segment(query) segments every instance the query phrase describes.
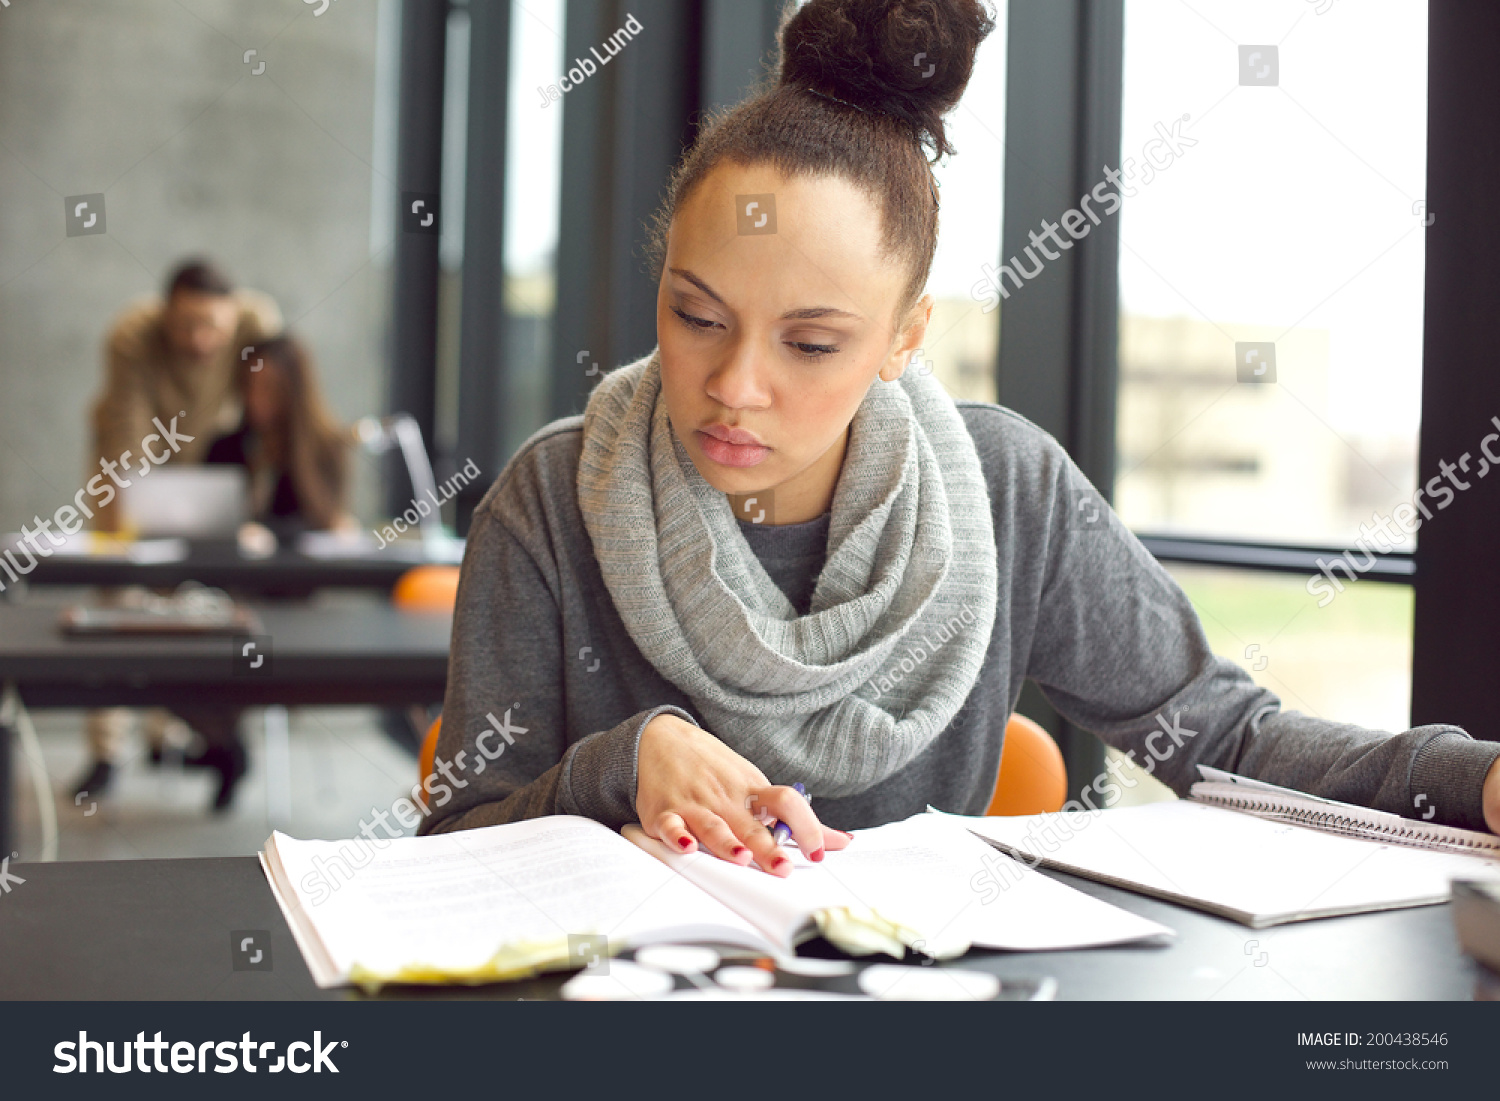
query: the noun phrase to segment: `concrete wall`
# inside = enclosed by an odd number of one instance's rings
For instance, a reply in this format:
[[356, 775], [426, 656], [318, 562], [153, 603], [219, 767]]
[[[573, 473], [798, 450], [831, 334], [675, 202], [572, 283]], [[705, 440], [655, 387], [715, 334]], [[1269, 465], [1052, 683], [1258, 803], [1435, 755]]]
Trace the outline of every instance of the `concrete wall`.
[[[382, 409], [385, 392], [391, 201], [385, 113], [377, 110], [377, 88], [393, 88], [388, 36], [394, 0], [332, 1], [322, 15], [298, 0], [14, 0], [0, 11], [0, 531], [13, 531], [37, 513], [48, 515], [80, 488], [87, 442], [86, 411], [99, 386], [101, 345], [113, 314], [130, 299], [157, 291], [178, 258], [194, 251], [212, 255], [240, 282], [270, 293], [317, 356], [330, 403], [345, 420]], [[104, 193], [106, 234], [66, 237], [64, 197]], [[356, 458], [358, 505], [369, 502], [373, 463]]]

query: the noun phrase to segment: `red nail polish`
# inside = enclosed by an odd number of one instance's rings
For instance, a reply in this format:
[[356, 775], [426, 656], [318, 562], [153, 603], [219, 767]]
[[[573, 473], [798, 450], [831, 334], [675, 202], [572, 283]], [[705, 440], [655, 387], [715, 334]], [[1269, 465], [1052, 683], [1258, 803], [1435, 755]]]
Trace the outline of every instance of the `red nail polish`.
[[736, 845], [733, 849], [731, 853], [732, 856], [737, 857], [746, 851], [746, 847], [742, 845]]
[[821, 847], [809, 854], [809, 859], [814, 862], [821, 862], [824, 858], [825, 850]]
[[685, 850], [691, 846], [692, 842], [689, 837], [684, 836], [679, 838], [678, 844]]
[[783, 855], [774, 860], [771, 866], [774, 869], [779, 868], [781, 865], [790, 863], [789, 859]]

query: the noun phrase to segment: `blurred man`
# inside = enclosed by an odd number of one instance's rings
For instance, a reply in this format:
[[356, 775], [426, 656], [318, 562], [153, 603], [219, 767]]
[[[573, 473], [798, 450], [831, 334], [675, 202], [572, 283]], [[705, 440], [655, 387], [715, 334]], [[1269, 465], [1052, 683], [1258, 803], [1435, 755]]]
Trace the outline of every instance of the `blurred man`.
[[[117, 317], [106, 341], [104, 387], [92, 411], [93, 445], [88, 474], [97, 473], [100, 460], [116, 461], [127, 450], [139, 457], [145, 439], [154, 432], [153, 417], [168, 425], [176, 418], [173, 462], [200, 463], [216, 436], [234, 429], [241, 418], [239, 358], [244, 350], [281, 330], [281, 316], [272, 299], [256, 291], [234, 288], [227, 276], [208, 261], [196, 259], [182, 263], [169, 278], [164, 297], [133, 304]], [[97, 795], [108, 787], [132, 725], [132, 713], [124, 708], [91, 712], [87, 728], [94, 763], [75, 789]], [[221, 782], [216, 808], [226, 807], [235, 782], [246, 768], [242, 749], [237, 755], [214, 728], [223, 725], [212, 715], [184, 715], [208, 744], [191, 762], [219, 769]], [[165, 711], [147, 711], [144, 722], [156, 761], [173, 720]], [[120, 524], [117, 497], [96, 511], [95, 528], [115, 532]]]
[[[199, 463], [216, 437], [237, 427], [241, 413], [239, 358], [251, 345], [280, 331], [282, 319], [274, 302], [259, 292], [235, 288], [221, 271], [201, 259], [180, 265], [168, 281], [165, 297], [133, 304], [117, 318], [106, 341], [106, 374], [104, 388], [93, 409], [94, 452], [90, 466], [97, 472], [97, 458], [116, 460], [127, 449], [139, 457], [143, 440], [154, 432], [153, 417], [169, 424], [176, 416], [181, 442], [172, 461]], [[97, 529], [111, 532], [118, 527], [118, 498], [98, 510]]]

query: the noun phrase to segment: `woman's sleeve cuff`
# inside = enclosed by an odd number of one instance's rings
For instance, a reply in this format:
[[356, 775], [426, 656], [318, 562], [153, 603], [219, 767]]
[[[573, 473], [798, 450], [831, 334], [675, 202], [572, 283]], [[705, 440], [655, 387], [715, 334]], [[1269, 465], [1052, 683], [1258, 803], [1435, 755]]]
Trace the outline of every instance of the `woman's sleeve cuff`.
[[637, 820], [635, 805], [639, 741], [646, 725], [657, 716], [668, 712], [698, 726], [691, 714], [676, 706], [664, 705], [638, 714], [610, 729], [592, 734], [571, 747], [565, 757], [559, 793], [559, 805], [562, 812], [586, 816], [616, 829]]
[[1483, 810], [1483, 787], [1487, 774], [1500, 754], [1500, 742], [1478, 741], [1463, 733], [1451, 729], [1433, 737], [1418, 751], [1413, 764], [1410, 783], [1412, 806], [1405, 816], [1478, 831], [1488, 831]]

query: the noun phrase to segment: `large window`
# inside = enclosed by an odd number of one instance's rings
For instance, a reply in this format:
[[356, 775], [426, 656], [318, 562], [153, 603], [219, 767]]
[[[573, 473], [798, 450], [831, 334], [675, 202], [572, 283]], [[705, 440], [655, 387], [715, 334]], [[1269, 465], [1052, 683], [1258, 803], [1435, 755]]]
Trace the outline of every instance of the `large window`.
[[[1312, 5], [1294, 0], [1205, 0], [1176, 4], [1127, 0], [1125, 15], [1120, 276], [1117, 510], [1136, 532], [1346, 548], [1414, 497], [1421, 393], [1424, 229], [1435, 218], [1425, 205], [1426, 5], [1412, 0]], [[1366, 582], [1339, 592], [1311, 577], [1186, 568], [1175, 571], [1201, 614], [1215, 650], [1245, 665], [1291, 708], [1383, 728], [1404, 728], [1409, 717], [1412, 611], [1410, 588]], [[1413, 534], [1371, 545], [1411, 552]]]
[[550, 337], [555, 298], [563, 126], [567, 102], [549, 102], [537, 90], [554, 84], [566, 67], [564, 44], [566, 0], [529, 0], [512, 4], [509, 118], [507, 132], [507, 178], [505, 182], [505, 293], [509, 365], [504, 454], [509, 455], [528, 435], [548, 420], [547, 366], [550, 361]]
[[[509, 57], [505, 60], [508, 85], [505, 180], [492, 180], [477, 199], [504, 204], [505, 377], [499, 430], [501, 454], [507, 457], [548, 418], [547, 362], [555, 296], [562, 134], [566, 105], [537, 94], [564, 72], [566, 0], [511, 0]], [[471, 56], [469, 10], [454, 0], [448, 15], [445, 56], [442, 173], [444, 221], [439, 250], [440, 282], [437, 370], [439, 447], [456, 469], [468, 456], [457, 454], [465, 203], [476, 198], [465, 194], [470, 66], [496, 64], [491, 58]]]
[[1003, 192], [1007, 26], [1007, 0], [992, 1], [996, 27], [980, 46], [973, 74], [962, 99], [947, 121], [948, 136], [958, 153], [935, 166], [941, 204], [938, 248], [927, 288], [936, 300], [922, 352], [922, 365], [928, 366], [954, 397], [988, 401], [996, 399], [994, 363], [998, 354], [999, 320], [971, 291], [978, 277], [1000, 252]]
[[1421, 367], [1424, 225], [1436, 213], [1425, 210], [1426, 6], [1412, 0], [1311, 5], [1300, 0], [1195, 0], [1190, 4], [1134, 0], [1126, 4], [1122, 157], [1130, 190], [1121, 212], [1119, 454], [1116, 506], [1135, 529], [1344, 546], [1358, 537], [1360, 527], [1414, 492]]

